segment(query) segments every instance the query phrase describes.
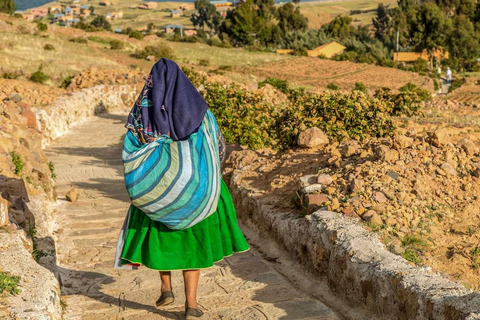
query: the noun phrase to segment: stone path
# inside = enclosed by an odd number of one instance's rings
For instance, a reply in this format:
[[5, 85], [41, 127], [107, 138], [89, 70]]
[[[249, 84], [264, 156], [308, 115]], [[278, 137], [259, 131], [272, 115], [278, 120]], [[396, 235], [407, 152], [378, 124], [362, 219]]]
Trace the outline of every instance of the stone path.
[[[179, 270], [173, 273], [174, 292], [177, 299], [174, 304], [163, 309], [156, 309], [153, 305], [159, 295], [160, 281], [158, 272], [144, 268], [134, 271], [112, 269], [118, 232], [123, 222], [128, 206], [128, 200], [122, 179], [121, 146], [125, 114], [107, 114], [75, 127], [70, 133], [57, 140], [48, 150], [48, 155], [55, 165], [59, 204], [57, 216], [57, 262], [61, 275], [63, 299], [66, 305], [65, 320], [82, 319], [183, 319], [183, 284]], [[252, 249], [248, 252], [233, 255], [209, 269], [202, 270], [199, 288], [199, 303], [205, 311], [204, 319], [342, 319], [321, 302], [302, 292], [275, 270], [275, 265], [263, 259], [261, 254]], [[65, 195], [72, 185], [81, 189], [79, 201], [73, 203], [66, 202]]]

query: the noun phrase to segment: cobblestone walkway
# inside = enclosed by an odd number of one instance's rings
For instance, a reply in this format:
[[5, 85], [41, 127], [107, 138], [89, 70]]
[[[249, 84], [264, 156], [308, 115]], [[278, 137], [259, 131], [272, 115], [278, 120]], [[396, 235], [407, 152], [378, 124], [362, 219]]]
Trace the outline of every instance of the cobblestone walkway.
[[[66, 304], [65, 320], [80, 319], [183, 319], [183, 308], [184, 302], [181, 272], [174, 272], [172, 281], [176, 300], [174, 304], [163, 309], [154, 308], [154, 303], [159, 296], [160, 282], [158, 272], [144, 268], [134, 271], [112, 269], [117, 237], [128, 207], [128, 200], [122, 180], [121, 152], [125, 115], [117, 114], [107, 114], [75, 127], [70, 133], [56, 140], [48, 150], [48, 155], [55, 165], [59, 204], [57, 216], [57, 262], [60, 268], [63, 298]], [[204, 319], [340, 319], [321, 302], [302, 292], [275, 270], [275, 266], [252, 248], [249, 252], [232, 255], [210, 269], [202, 270], [199, 287], [199, 303], [205, 312]], [[80, 188], [80, 197], [76, 203], [66, 202], [65, 195], [72, 185]]]

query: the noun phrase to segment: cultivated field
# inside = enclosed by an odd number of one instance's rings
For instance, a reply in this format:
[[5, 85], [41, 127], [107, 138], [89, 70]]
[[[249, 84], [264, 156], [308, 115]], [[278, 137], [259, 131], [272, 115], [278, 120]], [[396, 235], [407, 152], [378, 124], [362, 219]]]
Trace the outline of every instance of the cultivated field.
[[325, 88], [328, 84], [333, 83], [341, 89], [350, 89], [355, 86], [355, 82], [362, 82], [369, 89], [375, 89], [381, 87], [388, 87], [393, 89], [397, 89], [409, 82], [413, 83], [433, 92], [433, 81], [429, 78], [413, 72], [404, 71], [397, 69], [376, 66], [371, 64], [362, 64], [345, 61], [335, 61], [324, 59], [309, 57], [302, 57], [291, 60], [268, 63], [256, 66], [253, 68], [240, 68], [241, 72], [254, 74], [260, 77], [275, 77], [283, 79], [287, 79], [293, 84], [306, 87], [310, 89], [320, 89]]

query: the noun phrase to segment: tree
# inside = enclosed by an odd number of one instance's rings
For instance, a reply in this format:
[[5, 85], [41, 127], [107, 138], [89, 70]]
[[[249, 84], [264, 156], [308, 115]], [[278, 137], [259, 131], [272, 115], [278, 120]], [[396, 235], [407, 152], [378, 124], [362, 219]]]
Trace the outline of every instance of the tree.
[[390, 17], [388, 12], [388, 8], [383, 5], [383, 3], [380, 3], [377, 8], [377, 12], [376, 16], [372, 18], [372, 22], [375, 30], [375, 37], [381, 40], [383, 40], [385, 36], [389, 33], [390, 23], [390, 21], [391, 17]]
[[355, 34], [355, 30], [353, 26], [351, 26], [352, 18], [348, 16], [337, 16], [329, 24], [322, 26], [322, 27], [329, 36], [340, 39], [344, 39], [349, 37]]
[[94, 15], [95, 7], [91, 6], [89, 8], [91, 15]]
[[216, 7], [207, 0], [196, 0], [195, 5], [196, 13], [193, 13], [190, 18], [194, 26], [198, 26], [204, 30], [205, 26], [212, 25], [212, 18], [216, 13]]
[[8, 14], [12, 14], [14, 13], [16, 9], [16, 5], [14, 1], [15, 0], [0, 0], [0, 12], [6, 13]]
[[453, 27], [452, 32], [448, 38], [448, 47], [451, 60], [463, 69], [469, 61], [475, 60], [480, 55], [480, 35], [475, 29], [473, 23], [464, 15], [458, 15], [453, 20]]
[[278, 8], [277, 13], [278, 25], [281, 30], [285, 33], [291, 31], [306, 30], [308, 26], [308, 22], [307, 18], [300, 13], [299, 8], [294, 6], [291, 2], [289, 2]]
[[109, 31], [111, 31], [111, 24], [107, 21], [106, 17], [102, 15], [98, 15], [92, 20], [91, 25], [95, 26], [94, 27], [103, 29]]

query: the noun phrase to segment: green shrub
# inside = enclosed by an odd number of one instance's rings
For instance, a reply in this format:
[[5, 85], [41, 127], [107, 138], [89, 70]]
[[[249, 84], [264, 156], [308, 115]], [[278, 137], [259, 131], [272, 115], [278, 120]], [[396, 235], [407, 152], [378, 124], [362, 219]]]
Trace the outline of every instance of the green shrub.
[[70, 42], [79, 43], [86, 44], [88, 43], [87, 39], [80, 37], [75, 37], [77, 38], [73, 38], [69, 40]]
[[206, 78], [207, 78], [205, 74], [201, 74], [197, 72], [190, 68], [184, 67], [182, 67], [182, 70], [196, 88], [200, 87], [202, 85], [206, 82]]
[[23, 160], [22, 162], [21, 156], [14, 151], [13, 150], [10, 154], [12, 158], [12, 161], [15, 167], [14, 172], [16, 175], [20, 175], [21, 171], [22, 172], [24, 165]]
[[384, 102], [385, 106], [385, 111], [389, 114], [393, 116], [399, 116], [404, 115], [409, 117], [420, 113], [420, 104], [424, 99], [415, 92], [404, 91], [397, 94], [392, 93], [391, 88], [381, 88], [376, 90], [374, 94], [374, 98], [378, 99]]
[[68, 87], [71, 83], [74, 77], [72, 76], [68, 76], [66, 77], [65, 77], [59, 87], [65, 89], [69, 88]]
[[356, 81], [355, 86], [352, 90], [353, 91], [360, 91], [368, 95], [368, 92], [365, 85], [361, 82], [357, 82]]
[[143, 34], [141, 32], [137, 31], [131, 31], [129, 34], [129, 38], [134, 38], [138, 40], [142, 40], [143, 38]]
[[37, 28], [40, 32], [44, 32], [48, 30], [48, 28], [47, 24], [38, 21], [37, 24]]
[[149, 56], [155, 56], [156, 59], [165, 58], [172, 60], [175, 60], [175, 57], [172, 48], [166, 45], [162, 44], [159, 44], [155, 45], [149, 45], [144, 48], [144, 49], [133, 54], [132, 53], [132, 57], [139, 59], [144, 59], [148, 57]]
[[16, 71], [12, 71], [8, 72], [7, 71], [2, 74], [2, 78], [9, 79], [18, 79], [21, 75], [21, 73]]
[[30, 79], [31, 81], [36, 83], [45, 84], [46, 82], [49, 78], [49, 76], [42, 71], [42, 66], [40, 66], [39, 70], [31, 74]]
[[291, 55], [298, 56], [308, 56], [308, 52], [307, 48], [303, 47], [299, 47], [301, 48], [295, 48], [291, 53]]
[[435, 79], [433, 79], [434, 86], [434, 90], [437, 91], [441, 88], [440, 87], [438, 81]]
[[5, 293], [12, 295], [16, 295], [22, 292], [18, 289], [18, 285], [20, 281], [21, 277], [19, 276], [12, 276], [4, 272], [0, 272], [0, 295], [2, 295]]
[[199, 60], [198, 64], [202, 66], [208, 66], [210, 65], [210, 61], [207, 57], [207, 59], [199, 59]]
[[47, 44], [44, 46], [44, 50], [49, 51], [54, 51], [55, 49], [55, 47], [51, 44]]
[[339, 87], [335, 84], [332, 82], [327, 85], [327, 89], [334, 90], [338, 90]]
[[462, 86], [462, 85], [466, 83], [466, 79], [464, 78], [458, 78], [453, 80], [450, 87], [449, 88], [449, 92], [451, 92], [457, 89]]
[[55, 167], [52, 161], [51, 160], [48, 164], [49, 169], [51, 174], [51, 178], [55, 180], [56, 179], [55, 168]]
[[270, 78], [267, 78], [263, 81], [259, 83], [258, 84], [259, 88], [263, 87], [266, 84], [268, 84], [272, 86], [280, 91], [284, 93], [286, 93], [290, 90], [289, 89], [288, 81], [286, 80], [281, 79], [273, 77], [268, 77]]
[[431, 97], [431, 95], [429, 91], [420, 87], [419, 87], [412, 83], [408, 82], [407, 84], [399, 88], [399, 91], [402, 92], [409, 92], [416, 93], [421, 100], [429, 100]]
[[119, 40], [113, 39], [115, 40], [111, 40], [109, 44], [110, 44], [110, 48], [113, 50], [122, 50], [124, 48], [125, 44], [125, 43]]
[[103, 37], [95, 36], [88, 36], [87, 39], [91, 41], [100, 43], [105, 44], [110, 44], [110, 41], [113, 39]]

